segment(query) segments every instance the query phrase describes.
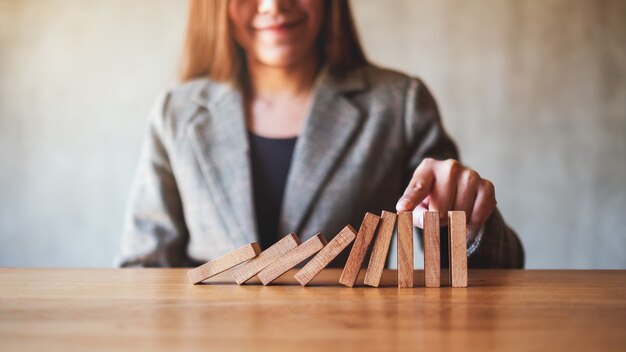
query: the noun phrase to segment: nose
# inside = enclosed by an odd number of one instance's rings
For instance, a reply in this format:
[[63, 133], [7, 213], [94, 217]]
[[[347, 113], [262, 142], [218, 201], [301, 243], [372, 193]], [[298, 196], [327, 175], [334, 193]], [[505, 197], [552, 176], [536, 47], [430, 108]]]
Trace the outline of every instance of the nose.
[[257, 10], [259, 14], [276, 15], [283, 11], [287, 10], [291, 7], [293, 0], [261, 0], [258, 2], [258, 6]]

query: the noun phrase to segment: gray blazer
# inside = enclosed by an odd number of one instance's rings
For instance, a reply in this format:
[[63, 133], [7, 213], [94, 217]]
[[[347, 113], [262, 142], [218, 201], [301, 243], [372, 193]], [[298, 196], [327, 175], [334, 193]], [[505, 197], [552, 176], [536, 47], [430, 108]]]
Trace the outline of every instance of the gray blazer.
[[[241, 92], [230, 84], [199, 79], [178, 86], [166, 93], [158, 102], [153, 112], [129, 203], [119, 262], [120, 266], [188, 266], [217, 257], [244, 244], [258, 240], [255, 216], [246, 125]], [[357, 228], [366, 212], [393, 211], [414, 170], [425, 157], [441, 159], [458, 157], [456, 147], [444, 130], [435, 101], [425, 85], [419, 79], [367, 65], [339, 79], [323, 70], [316, 81], [313, 101], [303, 130], [296, 144], [287, 180], [279, 223], [280, 234], [297, 233], [303, 241], [320, 232], [329, 239], [348, 223]], [[522, 247], [517, 237], [504, 223], [497, 210], [484, 227], [480, 244], [468, 259], [471, 267], [522, 267], [524, 259]], [[340, 265], [345, 256], [334, 263]]]

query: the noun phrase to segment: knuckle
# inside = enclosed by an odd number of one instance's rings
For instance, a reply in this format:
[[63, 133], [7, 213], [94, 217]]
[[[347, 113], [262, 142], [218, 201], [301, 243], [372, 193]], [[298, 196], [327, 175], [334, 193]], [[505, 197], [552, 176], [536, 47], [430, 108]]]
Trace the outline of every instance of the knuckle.
[[453, 159], [448, 159], [444, 162], [444, 166], [445, 164], [447, 170], [447, 174], [450, 176], [454, 176], [458, 174], [459, 173], [461, 169], [461, 165], [460, 164], [457, 160]]
[[478, 172], [475, 171], [470, 169], [468, 173], [469, 173], [469, 179], [474, 182], [477, 182], [482, 179], [481, 178]]
[[443, 162], [449, 167], [451, 167], [459, 163], [458, 162], [456, 159], [448, 158], [450, 159], [447, 159]]
[[434, 159], [430, 157], [425, 157], [420, 164], [420, 166], [428, 166], [432, 165], [435, 161]]
[[410, 190], [413, 192], [417, 192], [423, 190], [424, 187], [423, 186], [422, 182], [418, 181], [415, 181], [414, 183], [413, 181], [410, 187]]
[[487, 180], [483, 180], [483, 188], [485, 193], [488, 197], [489, 198], [495, 198], [495, 187], [493, 183], [491, 181]]
[[479, 174], [475, 171], [470, 169], [467, 169], [463, 171], [461, 176], [461, 180], [470, 187], [477, 187], [480, 180], [480, 178]]

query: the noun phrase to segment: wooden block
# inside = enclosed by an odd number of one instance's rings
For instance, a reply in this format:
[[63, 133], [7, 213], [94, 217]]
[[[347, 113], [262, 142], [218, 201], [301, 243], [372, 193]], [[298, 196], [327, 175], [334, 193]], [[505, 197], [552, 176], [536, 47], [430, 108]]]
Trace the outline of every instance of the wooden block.
[[339, 280], [340, 283], [349, 287], [353, 287], [359, 274], [361, 267], [369, 245], [372, 240], [380, 219], [378, 216], [370, 213], [366, 213], [358, 232], [353, 246]]
[[429, 211], [424, 213], [424, 276], [425, 287], [441, 287], [441, 273], [440, 250], [440, 231], [439, 212], [433, 212]]
[[347, 225], [314, 257], [300, 270], [294, 276], [297, 281], [303, 286], [309, 283], [323, 269], [343, 251], [349, 244], [353, 242], [356, 237], [356, 232], [351, 225]]
[[261, 251], [258, 243], [253, 242], [208, 262], [187, 272], [189, 278], [192, 283], [196, 284], [233, 267], [249, 260], [257, 256]]
[[300, 245], [300, 241], [298, 237], [295, 233], [291, 233], [280, 240], [265, 250], [256, 257], [255, 258], [233, 270], [233, 277], [239, 286], [256, 275], [262, 270], [287, 253]]
[[448, 211], [448, 219], [449, 265], [450, 280], [452, 287], [467, 287], [468, 283], [467, 250], [467, 239], [466, 216], [465, 211]]
[[398, 229], [397, 234], [398, 260], [398, 287], [403, 288], [408, 288], [413, 287], [414, 259], [413, 246], [413, 229], [412, 212], [398, 212]]
[[325, 246], [327, 242], [323, 236], [318, 234], [287, 253], [258, 273], [258, 277], [263, 284], [263, 285], [267, 285], [279, 277], [287, 271], [319, 251]]
[[383, 211], [381, 217], [382, 219], [379, 225], [369, 262], [364, 281], [364, 284], [378, 288], [380, 281], [387, 257], [397, 218], [396, 214], [391, 212]]

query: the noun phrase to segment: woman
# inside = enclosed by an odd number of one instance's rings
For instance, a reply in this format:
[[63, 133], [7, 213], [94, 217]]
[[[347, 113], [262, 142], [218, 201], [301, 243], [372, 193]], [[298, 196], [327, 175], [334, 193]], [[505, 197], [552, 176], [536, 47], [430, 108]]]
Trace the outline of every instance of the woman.
[[434, 99], [420, 80], [370, 65], [360, 48], [347, 0], [192, 0], [182, 72], [182, 84], [165, 94], [154, 111], [129, 205], [128, 220], [122, 244], [121, 266], [189, 266], [214, 258], [247, 243], [257, 240], [264, 249], [289, 232], [297, 232], [304, 241], [319, 232], [331, 237], [347, 224], [358, 227], [365, 212], [379, 213], [383, 210], [413, 211], [415, 226], [422, 227], [422, 213], [426, 210], [439, 210], [445, 225], [447, 210], [464, 210], [468, 217], [468, 251], [470, 267], [522, 267], [524, 259], [522, 245], [497, 212], [494, 186], [475, 171], [459, 163], [456, 147], [444, 130]]

